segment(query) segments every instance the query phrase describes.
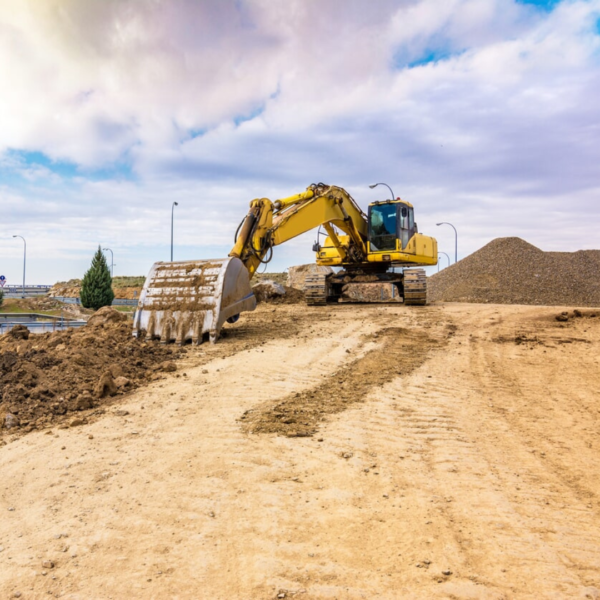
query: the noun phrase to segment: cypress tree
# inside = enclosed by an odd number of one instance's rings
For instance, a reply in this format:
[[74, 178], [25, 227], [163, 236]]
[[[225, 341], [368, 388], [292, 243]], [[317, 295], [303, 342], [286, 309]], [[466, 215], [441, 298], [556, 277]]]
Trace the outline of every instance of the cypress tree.
[[82, 281], [80, 294], [81, 304], [86, 308], [90, 308], [97, 310], [104, 306], [110, 306], [114, 298], [114, 294], [112, 288], [112, 278], [105, 258], [99, 246], [92, 260], [91, 267], [85, 274]]

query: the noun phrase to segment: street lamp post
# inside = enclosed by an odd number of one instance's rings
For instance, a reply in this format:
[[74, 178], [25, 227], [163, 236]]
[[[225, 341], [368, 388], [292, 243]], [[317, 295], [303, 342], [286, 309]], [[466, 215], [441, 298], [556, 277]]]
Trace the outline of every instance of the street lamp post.
[[172, 205], [171, 226], [171, 262], [173, 262], [173, 229], [174, 211], [174, 207], [179, 205], [178, 204], [177, 202], [173, 202]]
[[22, 295], [24, 299], [25, 297], [25, 291], [26, 269], [26, 241], [24, 237], [19, 235], [13, 235], [14, 238], [18, 237], [22, 239], [24, 243], [24, 253], [23, 274], [23, 278]]
[[455, 235], [455, 264], [457, 261], [457, 240], [458, 236], [456, 228], [450, 223], [446, 222], [442, 222], [440, 223], [436, 223], [437, 226], [445, 225], [449, 225], [450, 226], [454, 229]]
[[103, 248], [104, 251], [110, 251], [111, 253], [111, 278], [113, 278], [114, 272], [114, 255], [112, 249], [108, 248]]
[[369, 188], [373, 189], [378, 186], [381, 185], [382, 185], [386, 186], [389, 190], [391, 194], [391, 199], [394, 200], [395, 198], [395, 196], [391, 188], [388, 184], [384, 183], [377, 183], [375, 184], [369, 185]]
[[[447, 257], [448, 262], [448, 266], [450, 266], [450, 258], [448, 254], [444, 252], [438, 252], [438, 257], [442, 254]], [[438, 262], [438, 273], [439, 271], [439, 260]]]

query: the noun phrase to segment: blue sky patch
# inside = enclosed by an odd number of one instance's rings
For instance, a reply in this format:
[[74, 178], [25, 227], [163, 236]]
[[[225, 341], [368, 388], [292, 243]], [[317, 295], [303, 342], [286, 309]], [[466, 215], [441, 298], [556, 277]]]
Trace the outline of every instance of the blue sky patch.
[[393, 64], [396, 69], [413, 68], [435, 63], [459, 56], [464, 53], [464, 49], [452, 51], [440, 48], [426, 48], [419, 57], [407, 62], [406, 56], [401, 56], [399, 52], [395, 55]]
[[552, 10], [562, 1], [560, 0], [515, 0], [518, 4], [531, 5], [543, 10], [550, 12]]
[[264, 112], [266, 106], [262, 105], [249, 113], [242, 115], [236, 116], [233, 120], [236, 126], [238, 126], [245, 122], [250, 121], [259, 116]]
[[25, 176], [25, 171], [41, 167], [45, 168], [54, 174], [65, 179], [71, 179], [75, 177], [83, 177], [91, 180], [126, 179], [134, 179], [130, 166], [124, 162], [118, 162], [99, 168], [84, 168], [70, 161], [58, 160], [53, 160], [42, 152], [11, 149], [6, 154], [7, 159], [3, 166], [0, 161], [0, 171], [12, 178]]
[[448, 51], [436, 50], [429, 50], [419, 58], [413, 61], [409, 62], [407, 66], [410, 68], [418, 67], [448, 59], [452, 56], [452, 53]]

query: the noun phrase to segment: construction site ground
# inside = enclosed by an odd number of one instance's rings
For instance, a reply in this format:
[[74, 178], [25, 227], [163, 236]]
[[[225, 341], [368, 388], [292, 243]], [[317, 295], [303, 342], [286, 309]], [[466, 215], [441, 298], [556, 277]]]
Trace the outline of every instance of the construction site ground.
[[[481, 304], [443, 304], [424, 307], [346, 305], [309, 308], [301, 304], [260, 305], [254, 313], [244, 315], [218, 344], [190, 348], [177, 361], [177, 370], [111, 401], [103, 415], [92, 411], [80, 426], [53, 424], [51, 429], [2, 433], [0, 452], [0, 598], [208, 598], [213, 599], [354, 598], [600, 598], [600, 315], [587, 307], [575, 316], [572, 308]], [[568, 310], [566, 322], [555, 318]]]

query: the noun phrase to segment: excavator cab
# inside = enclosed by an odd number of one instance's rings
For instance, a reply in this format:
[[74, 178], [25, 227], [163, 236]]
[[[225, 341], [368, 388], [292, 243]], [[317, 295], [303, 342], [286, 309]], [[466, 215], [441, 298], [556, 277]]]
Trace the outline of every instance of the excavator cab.
[[368, 215], [369, 227], [369, 243], [371, 252], [391, 251], [404, 250], [416, 232], [416, 227], [414, 221], [414, 207], [408, 203], [401, 201], [386, 201], [372, 203], [369, 207]]

